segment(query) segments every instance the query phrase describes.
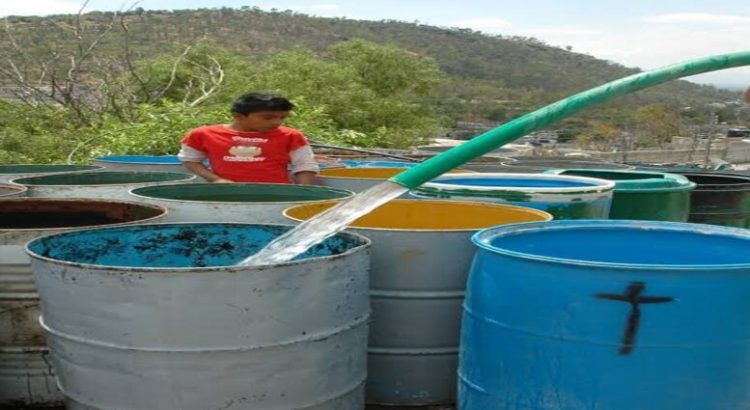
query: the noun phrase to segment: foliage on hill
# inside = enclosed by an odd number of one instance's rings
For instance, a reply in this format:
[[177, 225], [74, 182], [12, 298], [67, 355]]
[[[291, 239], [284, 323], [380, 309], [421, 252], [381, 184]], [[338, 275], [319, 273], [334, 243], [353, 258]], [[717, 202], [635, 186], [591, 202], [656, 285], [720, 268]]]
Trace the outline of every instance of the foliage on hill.
[[[133, 10], [122, 14], [103, 12], [48, 17], [9, 17], [0, 32], [0, 50], [7, 58], [0, 65], [0, 84], [22, 102], [4, 102], [4, 115], [0, 115], [0, 161], [60, 161], [74, 149], [76, 160], [107, 152], [155, 154], [173, 152], [177, 139], [190, 127], [202, 123], [223, 121], [230, 98], [250, 89], [271, 90], [287, 95], [301, 107], [291, 123], [326, 141], [353, 145], [402, 147], [418, 144], [441, 133], [456, 120], [507, 120], [570, 94], [638, 71], [565, 49], [548, 46], [533, 38], [492, 36], [466, 29], [432, 27], [414, 22], [388, 21], [371, 22], [337, 18], [318, 18], [292, 12], [244, 7], [172, 11]], [[614, 135], [638, 121], [638, 107], [655, 104], [669, 119], [681, 106], [704, 107], [707, 103], [737, 98], [734, 93], [677, 80], [611, 101], [564, 121], [560, 126], [568, 136], [595, 137], [597, 130]], [[708, 113], [693, 109], [689, 121], [701, 122]]]

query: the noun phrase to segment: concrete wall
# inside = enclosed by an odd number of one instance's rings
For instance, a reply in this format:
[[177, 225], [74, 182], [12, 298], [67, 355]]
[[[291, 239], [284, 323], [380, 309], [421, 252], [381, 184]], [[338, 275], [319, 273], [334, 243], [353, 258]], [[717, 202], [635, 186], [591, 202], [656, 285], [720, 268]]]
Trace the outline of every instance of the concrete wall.
[[[655, 150], [648, 150], [630, 151], [626, 153], [597, 153], [592, 156], [594, 156], [615, 161], [639, 161], [665, 163], [693, 162], [705, 160], [706, 154], [706, 148], [704, 143], [701, 148], [693, 149]], [[721, 140], [711, 144], [711, 148], [710, 157], [714, 159], [722, 159], [732, 163], [750, 163], [750, 142]]]

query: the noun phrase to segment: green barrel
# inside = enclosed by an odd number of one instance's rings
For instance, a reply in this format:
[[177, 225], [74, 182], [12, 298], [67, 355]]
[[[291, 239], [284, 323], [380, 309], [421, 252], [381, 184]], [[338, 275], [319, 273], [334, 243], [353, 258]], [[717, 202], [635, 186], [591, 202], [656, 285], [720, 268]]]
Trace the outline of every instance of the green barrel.
[[678, 171], [681, 175], [697, 185], [691, 196], [691, 204], [689, 222], [746, 228], [750, 227], [750, 176], [726, 173], [706, 172], [688, 172]]
[[547, 172], [559, 175], [572, 175], [610, 180], [615, 182], [614, 194], [609, 219], [652, 220], [682, 222], [687, 221], [690, 211], [691, 192], [697, 185], [681, 175], [646, 171], [635, 171], [600, 169], [568, 169], [566, 170], [552, 170]]

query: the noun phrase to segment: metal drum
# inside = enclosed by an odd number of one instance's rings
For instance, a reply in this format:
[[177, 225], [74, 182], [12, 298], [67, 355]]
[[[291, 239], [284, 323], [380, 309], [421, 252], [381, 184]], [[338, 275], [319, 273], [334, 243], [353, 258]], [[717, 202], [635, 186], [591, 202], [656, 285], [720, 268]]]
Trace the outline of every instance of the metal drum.
[[139, 201], [161, 205], [169, 209], [170, 213], [164, 221], [177, 222], [235, 222], [258, 223], [283, 223], [289, 221], [281, 215], [285, 209], [293, 205], [337, 199], [345, 199], [353, 196], [354, 192], [327, 187], [286, 184], [239, 183], [228, 184], [195, 183], [197, 184], [179, 184], [144, 187], [131, 190], [131, 195]]
[[687, 172], [677, 171], [698, 186], [692, 191], [689, 218], [690, 222], [747, 228], [750, 228], [750, 176], [724, 173], [698, 172]]
[[26, 242], [42, 235], [101, 225], [132, 224], [152, 221], [163, 216], [167, 210], [157, 206], [115, 201], [91, 200], [18, 198], [14, 199], [0, 199], [0, 406], [46, 406], [62, 403], [63, 397], [57, 389], [54, 373], [50, 364], [43, 331], [38, 323], [39, 311], [39, 300], [31, 271], [30, 261], [24, 250]]
[[745, 409], [750, 401], [750, 298], [750, 231], [709, 225], [656, 221], [596, 220], [569, 220], [496, 227], [480, 232], [472, 238], [478, 249], [468, 281], [461, 336], [459, 406], [462, 410], [527, 409], [531, 410], [586, 409], [628, 410]]
[[325, 241], [293, 261], [276, 265], [235, 266], [239, 262], [291, 227], [282, 225], [194, 224], [165, 224], [86, 230], [49, 236], [32, 241], [27, 245], [41, 299], [42, 316], [40, 322], [46, 331], [52, 359], [69, 409], [143, 410], [172, 409], [188, 410], [231, 409], [275, 410], [279, 409], [330, 410], [362, 409], [369, 313], [368, 292], [369, 240], [358, 235], [341, 233]]
[[132, 199], [128, 191], [132, 189], [147, 186], [191, 181], [195, 179], [194, 175], [185, 173], [143, 172], [111, 171], [113, 172], [98, 171], [73, 174], [60, 174], [13, 179], [12, 183], [21, 184], [28, 188], [27, 197], [68, 198], [89, 198], [120, 199], [125, 200]]
[[[506, 205], [455, 201], [393, 200], [355, 221], [347, 230], [365, 235], [373, 241], [370, 292], [373, 313], [369, 338], [367, 403], [407, 406], [451, 403], [455, 401], [457, 357], [461, 310], [466, 278], [474, 251], [469, 239], [479, 229], [500, 224], [548, 220], [552, 217], [543, 211]], [[310, 204], [290, 208], [284, 214], [294, 220], [306, 220], [328, 208], [333, 204]]]
[[4, 165], [0, 165], [0, 183], [7, 183], [12, 179], [61, 173], [81, 172], [101, 170], [103, 167], [99, 166], [87, 165], [57, 164], [8, 164]]

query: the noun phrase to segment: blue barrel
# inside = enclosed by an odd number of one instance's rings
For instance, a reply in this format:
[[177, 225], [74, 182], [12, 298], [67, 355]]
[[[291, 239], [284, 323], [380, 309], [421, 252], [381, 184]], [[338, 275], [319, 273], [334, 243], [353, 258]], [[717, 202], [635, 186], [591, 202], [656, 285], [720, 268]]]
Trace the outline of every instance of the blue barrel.
[[750, 230], [676, 222], [608, 220], [568, 220], [500, 226], [480, 231], [472, 239], [478, 248], [468, 281], [462, 326], [459, 374], [459, 410], [530, 409], [596, 409], [619, 410], [747, 409], [750, 402], [750, 299]]
[[553, 215], [555, 219], [607, 219], [610, 211], [615, 183], [607, 180], [584, 177], [536, 174], [488, 173], [444, 175], [411, 191], [410, 196], [417, 198], [433, 198], [500, 203], [529, 207], [546, 211]]

